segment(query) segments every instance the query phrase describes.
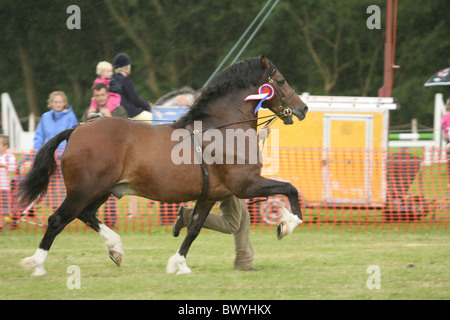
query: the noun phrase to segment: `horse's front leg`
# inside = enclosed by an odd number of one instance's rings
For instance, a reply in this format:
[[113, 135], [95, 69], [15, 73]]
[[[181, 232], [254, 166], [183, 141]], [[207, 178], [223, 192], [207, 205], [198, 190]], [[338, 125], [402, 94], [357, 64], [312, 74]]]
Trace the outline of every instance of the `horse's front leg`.
[[277, 236], [279, 240], [288, 235], [299, 225], [303, 222], [302, 214], [298, 198], [298, 191], [291, 183], [273, 180], [258, 176], [254, 180], [247, 184], [248, 187], [244, 190], [240, 190], [236, 195], [240, 198], [245, 198], [266, 197], [277, 194], [282, 194], [288, 197], [292, 211], [292, 213], [288, 211], [285, 207], [281, 207], [281, 220], [277, 230]]
[[191, 220], [188, 225], [187, 234], [181, 246], [175, 255], [172, 256], [169, 260], [166, 268], [166, 272], [172, 274], [176, 272], [179, 274], [184, 274], [191, 273], [190, 269], [186, 263], [186, 256], [192, 243], [198, 235], [211, 209], [215, 203], [215, 201], [197, 201], [193, 212]]

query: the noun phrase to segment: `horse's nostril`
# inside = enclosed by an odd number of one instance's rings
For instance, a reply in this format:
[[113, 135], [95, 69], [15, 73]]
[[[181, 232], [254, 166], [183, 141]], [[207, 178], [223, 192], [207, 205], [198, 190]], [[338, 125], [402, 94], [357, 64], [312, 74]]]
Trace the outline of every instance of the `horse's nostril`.
[[308, 111], [308, 106], [305, 105], [304, 110], [305, 113], [309, 112]]

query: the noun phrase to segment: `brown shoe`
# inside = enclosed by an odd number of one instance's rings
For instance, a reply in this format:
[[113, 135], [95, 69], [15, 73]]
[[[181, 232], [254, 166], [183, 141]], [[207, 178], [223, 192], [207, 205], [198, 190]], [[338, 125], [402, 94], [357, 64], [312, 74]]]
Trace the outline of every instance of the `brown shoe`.
[[184, 206], [180, 206], [177, 213], [177, 218], [173, 226], [172, 233], [174, 237], [178, 237], [181, 230], [184, 226], [183, 212], [185, 207]]
[[235, 266], [234, 265], [233, 270], [248, 271], [261, 271], [261, 269], [260, 268], [248, 267], [239, 267]]

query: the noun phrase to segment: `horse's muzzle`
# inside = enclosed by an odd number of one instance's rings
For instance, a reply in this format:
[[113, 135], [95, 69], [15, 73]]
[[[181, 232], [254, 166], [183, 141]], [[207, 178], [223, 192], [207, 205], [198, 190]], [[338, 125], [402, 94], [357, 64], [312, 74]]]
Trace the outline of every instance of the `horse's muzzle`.
[[[308, 111], [308, 108], [306, 104], [303, 104], [301, 107], [293, 109], [292, 111], [293, 115], [295, 115], [298, 119], [300, 121], [304, 120]], [[292, 122], [290, 124], [294, 123], [291, 116], [291, 120]], [[285, 124], [287, 124], [286, 122]]]

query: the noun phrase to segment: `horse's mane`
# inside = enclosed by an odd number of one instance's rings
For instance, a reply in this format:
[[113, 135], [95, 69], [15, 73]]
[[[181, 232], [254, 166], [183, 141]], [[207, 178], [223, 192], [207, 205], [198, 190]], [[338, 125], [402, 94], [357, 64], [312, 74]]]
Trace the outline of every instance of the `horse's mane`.
[[[189, 111], [172, 125], [175, 128], [183, 128], [188, 124], [196, 120], [203, 120], [208, 117], [208, 114], [204, 111], [211, 102], [236, 90], [240, 90], [248, 88], [252, 86], [258, 86], [262, 81], [265, 70], [262, 66], [259, 57], [254, 57], [233, 64], [228, 67], [219, 73], [212, 79], [208, 85], [200, 90], [201, 94], [191, 107]], [[270, 65], [272, 65], [268, 59], [266, 59]]]

